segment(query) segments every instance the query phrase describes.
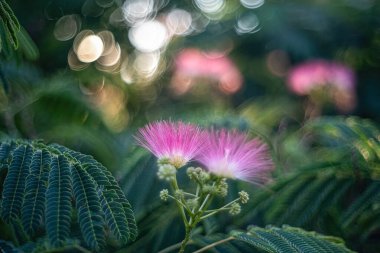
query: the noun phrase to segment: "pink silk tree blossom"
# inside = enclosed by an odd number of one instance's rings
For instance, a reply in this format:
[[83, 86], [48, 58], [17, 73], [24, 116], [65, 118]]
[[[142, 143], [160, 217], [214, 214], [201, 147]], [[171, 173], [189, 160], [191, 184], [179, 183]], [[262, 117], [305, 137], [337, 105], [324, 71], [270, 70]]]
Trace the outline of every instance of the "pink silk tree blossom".
[[159, 121], [147, 125], [139, 130], [139, 134], [135, 137], [139, 145], [145, 148], [155, 155], [159, 159], [168, 160], [169, 163], [178, 169], [186, 164], [196, 156], [201, 150], [204, 140], [202, 131], [195, 125], [181, 122]]
[[259, 182], [266, 178], [267, 173], [273, 168], [273, 164], [269, 154], [268, 146], [257, 139], [249, 140], [247, 134], [238, 132], [237, 130], [229, 131], [223, 129], [221, 130], [212, 130], [207, 134], [206, 141], [206, 147], [197, 158], [210, 172], [223, 177], [231, 178], [235, 178], [250, 182]]
[[317, 59], [318, 60], [311, 60], [294, 67], [289, 73], [287, 84], [294, 93], [300, 95], [310, 95], [314, 91], [324, 88], [326, 90], [325, 97], [327, 97], [334, 102], [338, 109], [343, 112], [348, 112], [353, 110], [356, 105], [356, 96], [355, 85], [356, 87], [355, 75], [352, 69], [341, 63]]
[[291, 90], [297, 94], [301, 95], [305, 95], [310, 93], [314, 89], [321, 86], [326, 86], [328, 85], [333, 86], [345, 91], [350, 91], [354, 90], [355, 86], [355, 76], [352, 70], [348, 67], [340, 63], [331, 61], [321, 60], [311, 60], [301, 64], [292, 69], [289, 74], [288, 84]]
[[193, 85], [201, 80], [205, 81], [208, 83], [214, 81], [218, 84], [218, 88], [223, 92], [227, 94], [232, 94], [240, 90], [243, 84], [243, 78], [235, 63], [223, 52], [206, 52], [193, 48], [187, 48], [178, 53], [175, 58], [175, 69], [172, 81], [172, 88], [176, 94], [180, 95], [186, 93]]

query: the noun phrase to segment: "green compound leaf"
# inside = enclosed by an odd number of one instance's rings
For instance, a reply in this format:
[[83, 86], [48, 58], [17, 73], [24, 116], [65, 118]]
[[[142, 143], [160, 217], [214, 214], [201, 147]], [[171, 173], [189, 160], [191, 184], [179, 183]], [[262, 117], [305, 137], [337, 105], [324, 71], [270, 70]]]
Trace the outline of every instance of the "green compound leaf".
[[130, 204], [121, 189], [112, 175], [103, 165], [96, 161], [93, 157], [79, 153], [58, 145], [53, 145], [63, 153], [71, 156], [83, 165], [84, 168], [93, 179], [96, 182], [98, 195], [101, 202], [102, 209], [105, 215], [105, 221], [113, 236], [124, 243], [135, 240], [138, 233], [135, 218]]
[[[3, 187], [0, 202], [0, 209], [1, 217], [13, 230], [15, 236], [20, 244], [40, 242], [44, 249], [53, 251], [58, 248], [75, 247], [87, 247], [93, 252], [103, 252], [107, 236], [111, 237], [124, 244], [136, 238], [137, 229], [132, 209], [128, 201], [112, 175], [105, 167], [90, 156], [79, 153], [57, 144], [47, 145], [40, 141], [32, 141], [16, 140], [0, 142], [0, 169], [7, 172]], [[81, 233], [72, 235], [70, 230], [75, 214]], [[73, 245], [69, 246], [69, 241], [76, 241]]]
[[63, 241], [69, 237], [71, 216], [71, 205], [72, 187], [70, 171], [70, 165], [67, 159], [62, 154], [57, 157], [53, 157], [52, 160], [51, 169], [49, 175], [49, 184], [46, 193], [46, 207], [45, 218], [47, 234], [52, 246], [57, 247], [62, 245]]
[[31, 160], [33, 152], [31, 145], [21, 145], [15, 149], [12, 155], [11, 162], [9, 166], [8, 173], [5, 179], [4, 184], [4, 189], [2, 195], [2, 206], [1, 215], [2, 219], [6, 222], [11, 222], [19, 218], [22, 205], [24, 197], [25, 185], [25, 180], [29, 172], [29, 167]]
[[14, 48], [15, 49], [19, 48], [18, 47], [18, 42], [17, 35], [20, 29], [20, 25], [17, 19], [9, 5], [3, 0], [1, 0], [0, 3], [0, 18], [2, 22], [4, 30], [8, 40], [10, 41]]
[[82, 233], [87, 246], [97, 251], [101, 250], [104, 246], [105, 242], [104, 240], [103, 219], [99, 199], [95, 185], [95, 183], [91, 177], [79, 164], [74, 165], [71, 171], [73, 180], [73, 189], [74, 197], [76, 200], [76, 207], [78, 211], [78, 220], [80, 227]]
[[48, 182], [48, 178], [51, 160], [51, 156], [47, 150], [38, 150], [32, 155], [32, 160], [30, 166], [30, 173], [26, 179], [25, 198], [24, 203], [22, 209], [22, 223], [25, 231], [33, 235], [42, 223], [43, 216], [45, 209], [45, 195], [47, 187]]
[[346, 248], [342, 240], [336, 237], [324, 236], [315, 232], [309, 232], [302, 229], [288, 226], [278, 227], [269, 226], [265, 228], [261, 228], [256, 226], [252, 226], [248, 228], [247, 232], [237, 231], [232, 231], [231, 234], [236, 240], [242, 241], [251, 245], [258, 249], [262, 250], [269, 253], [299, 253], [303, 252], [312, 253], [345, 253], [354, 252]]

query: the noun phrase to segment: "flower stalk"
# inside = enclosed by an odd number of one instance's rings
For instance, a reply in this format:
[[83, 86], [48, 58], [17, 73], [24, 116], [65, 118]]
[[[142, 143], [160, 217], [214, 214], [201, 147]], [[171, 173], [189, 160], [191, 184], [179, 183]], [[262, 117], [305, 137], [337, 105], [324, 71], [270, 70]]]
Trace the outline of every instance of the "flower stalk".
[[[227, 211], [231, 215], [236, 215], [240, 213], [242, 204], [246, 204], [249, 199], [248, 193], [244, 191], [238, 192], [239, 196], [231, 202], [216, 208], [212, 202], [214, 198], [225, 198], [228, 194], [228, 187], [227, 178], [253, 182], [265, 179], [265, 174], [273, 168], [273, 164], [269, 156], [267, 146], [257, 139], [249, 140], [247, 135], [236, 131], [218, 130], [203, 131], [198, 126], [181, 122], [171, 122], [163, 121], [149, 124], [144, 128], [140, 129], [136, 139], [140, 145], [148, 150], [157, 157], [158, 170], [157, 174], [158, 178], [170, 184], [170, 191], [166, 189], [161, 190], [159, 195], [163, 201], [174, 200], [177, 206], [185, 228], [185, 236], [181, 242], [164, 250], [165, 253], [170, 249], [179, 249], [179, 253], [184, 253], [190, 241], [194, 230], [200, 222], [223, 211]], [[185, 170], [191, 184], [185, 184], [195, 186], [195, 191], [185, 191], [183, 187], [179, 186], [176, 173], [194, 159], [205, 167], [189, 167]]]

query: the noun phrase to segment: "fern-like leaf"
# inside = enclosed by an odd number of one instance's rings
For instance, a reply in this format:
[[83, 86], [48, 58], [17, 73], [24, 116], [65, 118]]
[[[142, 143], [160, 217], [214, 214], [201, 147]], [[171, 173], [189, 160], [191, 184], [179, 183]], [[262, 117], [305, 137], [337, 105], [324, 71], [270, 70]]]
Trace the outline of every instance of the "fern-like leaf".
[[20, 49], [28, 60], [35, 60], [38, 58], [40, 54], [38, 48], [32, 39], [29, 35], [27, 31], [22, 27], [20, 27], [20, 32], [18, 33], [18, 37]]
[[4, 188], [2, 196], [3, 199], [2, 204], [1, 216], [5, 222], [10, 222], [15, 219], [19, 218], [22, 205], [24, 197], [25, 184], [25, 180], [29, 172], [29, 167], [33, 151], [32, 147], [29, 145], [22, 145], [15, 149], [12, 155], [12, 159], [9, 168], [9, 170], [4, 182]]
[[298, 252], [317, 253], [345, 253], [352, 252], [351, 250], [347, 249], [339, 238], [320, 235], [314, 232], [305, 231], [299, 228], [295, 228], [287, 226], [281, 228], [269, 226], [267, 228], [263, 228], [252, 226], [248, 230], [248, 232], [232, 231], [231, 234], [235, 239], [248, 243], [258, 249], [271, 253], [289, 253], [293, 252], [298, 253]]
[[[35, 235], [43, 231], [42, 224], [46, 231], [47, 237], [43, 245], [51, 249], [64, 246], [72, 239], [70, 235], [70, 228], [72, 220], [72, 206], [74, 202], [80, 230], [85, 246], [95, 252], [101, 252], [105, 244], [105, 236], [109, 234], [124, 244], [136, 237], [137, 230], [131, 207], [116, 181], [107, 169], [90, 156], [84, 155], [57, 144], [48, 146], [40, 141], [28, 141], [19, 140], [0, 143], [0, 158], [1, 168], [7, 172], [0, 201], [0, 210], [1, 216], [13, 229], [15, 236], [21, 243], [37, 239]], [[104, 233], [108, 227], [110, 233]], [[78, 239], [75, 244], [80, 245]]]
[[115, 238], [124, 242], [128, 241], [129, 232], [128, 225], [124, 211], [122, 203], [118, 202], [118, 197], [116, 192], [111, 190], [103, 190], [99, 189], [98, 192], [100, 198], [103, 211], [105, 213], [105, 217], [106, 223], [111, 232]]
[[130, 239], [130, 233], [129, 224], [124, 208], [123, 203], [120, 199], [115, 189], [112, 189], [111, 183], [104, 172], [97, 169], [98, 167], [92, 163], [85, 165], [86, 169], [92, 176], [99, 186], [98, 194], [101, 201], [103, 211], [105, 214], [106, 223], [109, 228], [114, 236], [119, 240], [126, 242]]
[[100, 203], [94, 181], [91, 177], [80, 165], [77, 164], [72, 167], [73, 189], [74, 197], [76, 200], [76, 207], [78, 211], [78, 220], [80, 227], [82, 233], [87, 246], [96, 251], [98, 251], [103, 248], [104, 244], [103, 218], [101, 214], [101, 210]]
[[103, 212], [106, 214], [105, 219], [108, 226], [111, 230], [114, 236], [119, 240], [126, 242], [135, 240], [138, 234], [136, 222], [133, 213], [130, 203], [128, 201], [112, 175], [106, 168], [92, 157], [88, 155], [84, 155], [74, 151], [65, 148], [61, 146], [60, 151], [67, 152], [83, 164], [85, 169], [92, 177], [97, 184], [99, 197], [102, 203]]
[[46, 207], [45, 218], [47, 234], [52, 246], [60, 246], [64, 240], [68, 238], [70, 230], [71, 212], [71, 203], [72, 189], [70, 173], [70, 165], [67, 159], [62, 155], [52, 158], [51, 169], [49, 175], [49, 184], [46, 193]]
[[123, 209], [127, 219], [128, 225], [128, 240], [132, 241], [136, 239], [138, 232], [136, 223], [132, 209], [131, 205], [118, 185], [115, 179], [109, 171], [103, 166], [101, 166], [102, 171], [105, 175], [110, 183], [108, 187], [109, 190], [114, 190], [118, 197], [118, 201], [123, 204], [122, 205]]
[[27, 233], [34, 234], [42, 222], [43, 215], [45, 210], [45, 193], [46, 193], [51, 157], [48, 151], [44, 149], [45, 150], [37, 150], [33, 155], [32, 160], [30, 166], [30, 173], [26, 179], [26, 188], [25, 199], [22, 210], [22, 223], [24, 228]]
[[17, 19], [9, 5], [3, 0], [1, 0], [0, 3], [0, 17], [3, 24], [4, 29], [7, 35], [8, 39], [12, 44], [15, 50], [18, 48], [18, 44], [17, 33], [18, 33], [20, 29], [20, 25]]

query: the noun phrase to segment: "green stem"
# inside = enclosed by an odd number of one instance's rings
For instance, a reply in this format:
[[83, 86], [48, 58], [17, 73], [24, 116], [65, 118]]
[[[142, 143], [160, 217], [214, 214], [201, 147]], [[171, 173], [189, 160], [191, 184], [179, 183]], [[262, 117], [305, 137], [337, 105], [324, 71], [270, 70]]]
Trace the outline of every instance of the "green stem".
[[[195, 209], [197, 208], [193, 207], [193, 209], [191, 211], [191, 216], [189, 221], [190, 225], [193, 221], [193, 217], [195, 214]], [[201, 197], [199, 195], [200, 191], [200, 187], [201, 186], [197, 185], [196, 194], [195, 193], [195, 198], [198, 199]]]
[[[185, 204], [177, 200], [176, 201], [177, 205], [180, 211], [182, 219], [186, 227], [190, 224], [188, 223], [184, 209], [184, 206]], [[174, 192], [175, 192], [179, 189], [176, 178], [175, 178], [171, 181], [171, 185], [172, 187]]]
[[173, 196], [172, 195], [168, 195], [168, 197], [174, 200], [174, 202], [175, 200], [177, 204], [182, 206], [184, 208], [189, 212], [191, 212], [191, 210], [185, 205], [180, 201]]
[[189, 242], [192, 229], [193, 229], [196, 223], [195, 223], [193, 224], [192, 224], [188, 226], [186, 226], [186, 232], [185, 237], [181, 243], [181, 247], [180, 248], [179, 253], [183, 253], [184, 252], [188, 242]]
[[[172, 251], [181, 247], [182, 242], [181, 242], [174, 244], [158, 252], [159, 253], [167, 253]], [[189, 244], [192, 242], [190, 241], [187, 243]]]
[[238, 198], [234, 200], [225, 205], [220, 208], [212, 210], [207, 210], [206, 212], [210, 212], [211, 211], [211, 213], [209, 213], [206, 215], [201, 217], [200, 219], [202, 220], [207, 218], [221, 211], [228, 210], [230, 210], [227, 207], [240, 200], [240, 198]]
[[231, 237], [226, 238], [222, 240], [215, 242], [200, 249], [192, 253], [200, 253], [212, 248], [218, 245], [222, 244], [231, 240], [234, 240], [235, 238], [231, 236]]
[[223, 208], [219, 209], [213, 212], [208, 214], [201, 217], [200, 220], [203, 220], [221, 211], [228, 210], [230, 210], [226, 208], [222, 209]]
[[196, 199], [197, 196], [193, 194], [187, 192], [183, 192], [183, 194], [191, 197], [195, 197]]
[[[202, 209], [204, 208], [208, 201], [211, 196], [210, 192], [206, 197], [198, 210], [199, 213], [202, 213]], [[215, 185], [215, 181], [212, 186], [213, 188]]]

